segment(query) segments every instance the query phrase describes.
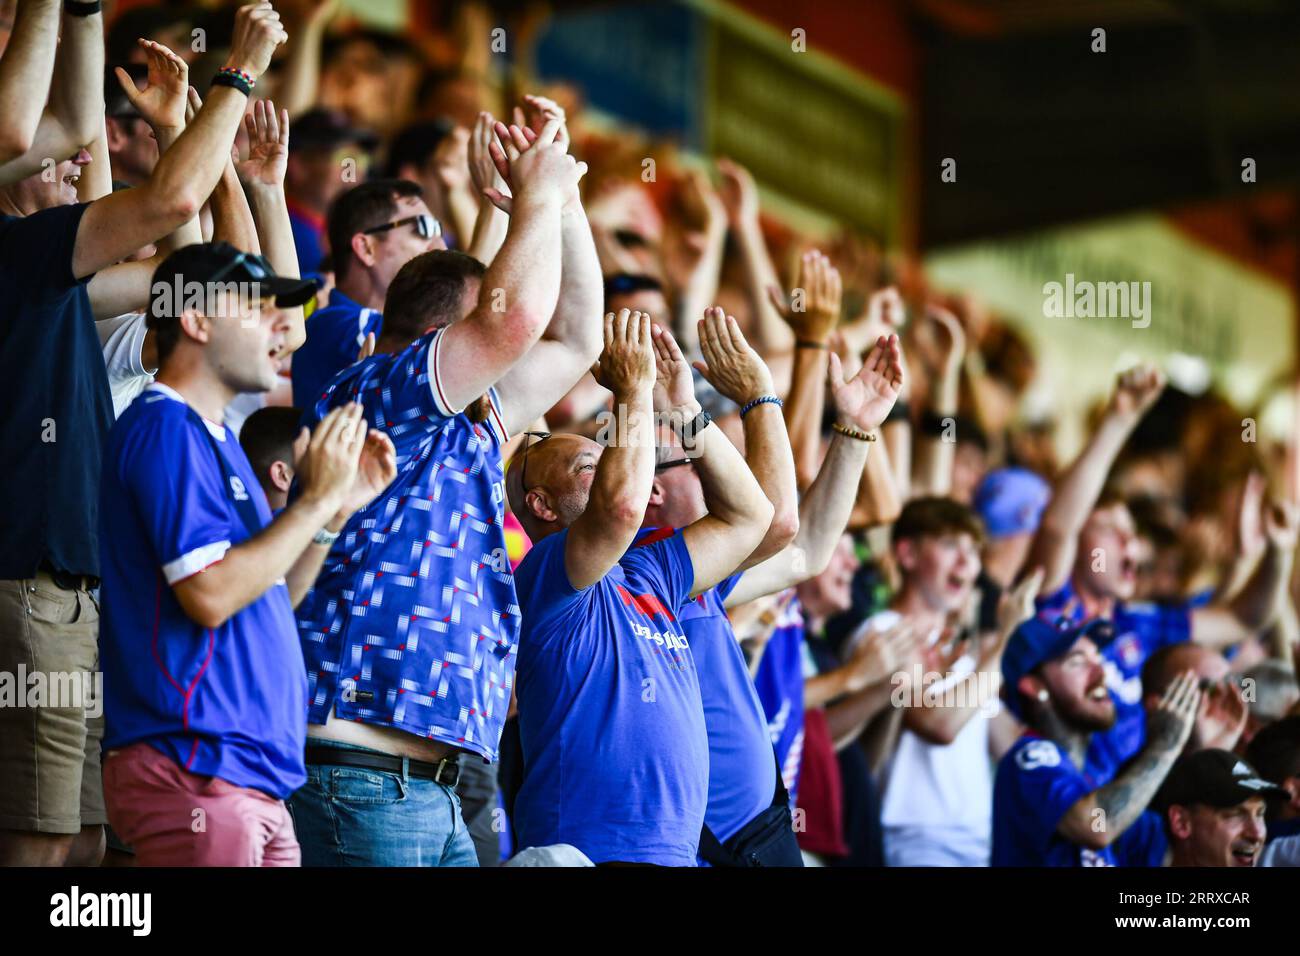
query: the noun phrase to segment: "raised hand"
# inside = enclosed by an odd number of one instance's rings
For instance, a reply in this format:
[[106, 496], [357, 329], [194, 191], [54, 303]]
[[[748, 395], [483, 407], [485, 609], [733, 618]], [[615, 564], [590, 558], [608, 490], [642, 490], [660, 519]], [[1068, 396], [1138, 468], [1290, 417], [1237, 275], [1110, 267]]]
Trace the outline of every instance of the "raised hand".
[[468, 189], [471, 179], [468, 154], [470, 131], [462, 126], [455, 126], [451, 131], [441, 138], [434, 152], [432, 162], [436, 176], [444, 188], [449, 192]]
[[829, 354], [828, 377], [838, 421], [842, 425], [867, 432], [882, 424], [899, 396], [903, 381], [903, 374], [898, 335], [879, 338], [856, 376], [848, 381], [843, 380], [841, 358], [833, 351]]
[[1154, 366], [1148, 363], [1142, 363], [1126, 371], [1119, 376], [1116, 388], [1110, 403], [1110, 410], [1118, 414], [1139, 416], [1152, 406], [1159, 397], [1165, 386], [1165, 379], [1162, 373]]
[[515, 203], [525, 198], [545, 202], [548, 197], [556, 197], [562, 205], [571, 202], [577, 194], [577, 185], [588, 166], [567, 154], [564, 144], [556, 141], [564, 120], [553, 116], [546, 123], [540, 133], [534, 133], [530, 128], [513, 125], [508, 127], [498, 121], [495, 125], [497, 142], [490, 143], [490, 155], [510, 194], [493, 187], [486, 188], [483, 192], [497, 207], [510, 214]]
[[919, 657], [919, 650], [912, 623], [904, 619], [888, 629], [868, 631], [854, 649], [849, 661], [851, 669], [847, 688], [851, 693], [890, 679], [898, 670], [907, 671], [911, 662]]
[[1037, 567], [1035, 571], [1007, 590], [1000, 597], [997, 611], [998, 633], [1004, 643], [1021, 623], [1033, 617], [1036, 612], [1036, 600], [1041, 588], [1045, 572], [1045, 568]]
[[794, 331], [798, 339], [825, 344], [829, 336], [840, 316], [842, 301], [842, 282], [840, 274], [824, 254], [811, 249], [800, 258], [796, 287], [788, 304], [779, 289], [769, 287], [768, 294], [774, 306]]
[[1264, 523], [1264, 530], [1270, 544], [1282, 552], [1289, 553], [1295, 550], [1300, 533], [1300, 513], [1295, 504], [1288, 501], [1280, 500], [1273, 503], [1265, 512]]
[[940, 374], [954, 375], [959, 369], [966, 351], [966, 333], [960, 321], [951, 311], [931, 304], [926, 311], [928, 317], [940, 334], [937, 337], [938, 355], [938, 368], [934, 370]]
[[304, 436], [300, 436], [297, 447], [302, 453], [294, 463], [304, 499], [325, 503], [331, 512], [337, 512], [343, 507], [356, 480], [360, 454], [366, 436], [367, 426], [361, 406], [355, 402], [332, 410], [322, 419], [304, 442]]
[[1248, 708], [1241, 690], [1233, 680], [1227, 678], [1203, 691], [1196, 724], [1198, 735], [1197, 746], [1203, 749], [1216, 748], [1230, 751], [1235, 748], [1247, 724]]
[[478, 115], [475, 125], [470, 134], [467, 146], [467, 164], [469, 173], [476, 195], [485, 195], [488, 188], [493, 188], [508, 199], [510, 195], [506, 183], [493, 160], [491, 151], [496, 122], [491, 113], [482, 110]]
[[719, 393], [742, 406], [761, 396], [775, 394], [770, 371], [760, 356], [746, 341], [734, 317], [727, 316], [721, 308], [713, 307], [706, 310], [698, 326], [699, 342], [704, 361], [694, 363], [694, 367], [710, 382]]
[[230, 53], [225, 66], [243, 71], [256, 79], [268, 69], [275, 48], [287, 40], [287, 35], [278, 13], [267, 0], [242, 6], [236, 12]]
[[649, 392], [653, 389], [656, 374], [655, 355], [649, 314], [623, 309], [616, 313], [607, 313], [604, 322], [604, 348], [599, 358], [597, 377], [598, 382], [613, 392], [616, 397], [630, 397]]
[[695, 404], [694, 384], [690, 365], [683, 355], [675, 339], [667, 329], [655, 324], [651, 327], [656, 363], [656, 377], [653, 408], [657, 412], [666, 412]]
[[523, 108], [516, 107], [514, 113], [515, 125], [528, 128], [539, 135], [549, 120], [557, 118], [561, 124], [556, 136], [556, 142], [567, 147], [570, 141], [565, 110], [554, 100], [539, 95], [527, 94], [523, 96]]
[[184, 60], [164, 45], [151, 40], [139, 39], [138, 43], [148, 54], [147, 88], [142, 91], [138, 90], [129, 74], [122, 67], [115, 67], [114, 73], [126, 96], [133, 106], [154, 130], [175, 130], [185, 127], [188, 90], [188, 65]]
[[720, 176], [720, 183], [717, 191], [730, 223], [734, 227], [743, 222], [757, 221], [759, 211], [758, 191], [752, 176], [746, 168], [727, 158], [720, 158], [715, 163]]
[[390, 438], [382, 431], [372, 430], [366, 433], [360, 451], [355, 478], [335, 518], [344, 520], [368, 505], [386, 489], [396, 477], [397, 471], [395, 448]]
[[289, 152], [289, 117], [286, 109], [280, 109], [278, 115], [273, 102], [269, 100], [257, 100], [253, 106], [253, 110], [245, 116], [245, 127], [248, 137], [249, 149], [247, 158], [235, 164], [240, 181], [246, 185], [258, 185], [276, 187], [283, 185]]
[[1189, 738], [1195, 723], [1201, 698], [1196, 672], [1189, 670], [1177, 676], [1167, 689], [1159, 702], [1147, 715], [1147, 736], [1149, 743], [1167, 751], [1180, 752]]

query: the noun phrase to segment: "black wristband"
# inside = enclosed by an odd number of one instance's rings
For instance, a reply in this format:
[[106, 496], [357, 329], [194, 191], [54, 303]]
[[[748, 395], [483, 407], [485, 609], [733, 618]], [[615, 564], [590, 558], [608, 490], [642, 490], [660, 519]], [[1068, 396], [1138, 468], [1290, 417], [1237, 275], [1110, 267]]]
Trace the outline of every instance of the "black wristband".
[[955, 427], [956, 420], [955, 416], [941, 416], [928, 410], [921, 417], [919, 429], [921, 434], [931, 437], [944, 438], [948, 433], [949, 427]]
[[828, 343], [796, 338], [796, 348], [801, 349], [812, 349], [829, 350], [829, 345]]
[[253, 84], [237, 73], [229, 72], [219, 72], [213, 78], [211, 82], [212, 87], [226, 86], [235, 89], [247, 96], [251, 96]]
[[898, 421], [910, 422], [911, 418], [911, 410], [909, 404], [901, 400], [895, 402], [885, 420], [885, 424]]
[[83, 17], [91, 16], [102, 11], [102, 3], [98, 0], [65, 0], [64, 5], [64, 11], [70, 15], [74, 16]]
[[695, 439], [712, 421], [712, 416], [706, 411], [702, 410], [691, 422], [682, 423], [677, 429], [677, 433], [682, 443], [683, 448], [688, 451], [694, 449]]

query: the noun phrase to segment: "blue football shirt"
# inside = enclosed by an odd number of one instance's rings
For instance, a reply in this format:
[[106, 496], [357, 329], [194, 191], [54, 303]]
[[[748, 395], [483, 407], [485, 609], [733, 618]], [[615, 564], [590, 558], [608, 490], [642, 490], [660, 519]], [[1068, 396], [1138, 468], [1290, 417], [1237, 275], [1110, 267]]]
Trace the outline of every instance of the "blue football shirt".
[[[250, 537], [231, 496], [250, 497], [263, 527], [271, 522], [270, 510], [251, 467], [230, 430], [214, 424], [201, 425], [179, 394], [156, 382], [135, 400], [113, 427], [106, 456], [101, 492], [102, 611], [100, 641], [106, 720], [104, 751], [146, 741], [188, 771], [285, 798], [305, 782], [306, 682], [287, 586], [278, 582], [216, 629], [206, 629], [185, 615], [171, 587], [221, 560], [227, 551]], [[231, 472], [230, 487], [212, 444], [202, 428], [208, 428]]]
[[376, 355], [343, 371], [328, 384], [325, 396], [306, 411], [303, 423], [312, 427], [332, 408], [353, 401], [361, 403], [369, 425], [387, 432], [396, 448], [398, 477], [379, 497], [352, 516], [332, 548], [315, 583], [296, 611], [308, 676], [310, 724], [325, 724], [332, 711], [340, 718], [396, 728], [495, 760], [513, 683], [519, 614], [504, 533], [504, 485], [500, 448], [506, 437], [494, 389], [486, 422], [477, 423], [450, 407], [439, 380], [441, 330], [427, 334], [397, 353]]
[[537, 541], [515, 573], [523, 619], [519, 648], [518, 707], [525, 776], [514, 807], [521, 847], [569, 843], [597, 862], [617, 861], [694, 867], [708, 794], [708, 741], [699, 686], [691, 649], [675, 611], [688, 597], [694, 578], [693, 566], [681, 533], [665, 529], [642, 538], [601, 581], [578, 591], [569, 583], [564, 558], [567, 530]]
[[793, 803], [796, 799], [802, 760], [804, 732], [804, 635], [803, 620], [797, 599], [792, 599], [781, 612], [774, 630], [765, 648], [754, 678], [754, 684], [766, 718], [770, 740], [775, 748], [785, 785]]
[[338, 374], [354, 364], [368, 333], [374, 333], [377, 339], [382, 331], [382, 317], [379, 311], [362, 307], [335, 288], [330, 293], [328, 305], [313, 312], [305, 324], [306, 341], [292, 356], [291, 373], [294, 406], [303, 409], [310, 408], [323, 398], [327, 384]]
[[1035, 867], [1116, 866], [1116, 858], [1111, 848], [1095, 851], [1070, 842], [1056, 831], [1068, 809], [1097, 787], [1073, 762], [1069, 755], [1053, 741], [1033, 734], [1026, 734], [1020, 738], [1002, 758], [997, 768], [993, 798], [993, 828], [991, 866]]
[[709, 745], [709, 785], [705, 821], [719, 841], [726, 841], [771, 805], [776, 788], [776, 764], [767, 721], [744, 656], [723, 605], [742, 575], [735, 574], [682, 605], [677, 614], [690, 645], [699, 681]]
[[[1145, 740], [1145, 713], [1142, 701], [1141, 670], [1152, 653], [1165, 646], [1188, 641], [1190, 637], [1191, 606], [1184, 604], [1164, 605], [1142, 602], [1118, 603], [1113, 618], [1115, 637], [1099, 650], [1105, 670], [1107, 686], [1115, 703], [1116, 719], [1111, 729], [1094, 735], [1087, 757], [1086, 769], [1100, 784], [1108, 781], [1118, 769], [1141, 749]], [[1040, 597], [1037, 603], [1040, 616], [1054, 620], [1073, 602], [1072, 621], [1083, 622], [1084, 614], [1081, 602], [1073, 601], [1075, 594], [1072, 584], [1068, 582], [1052, 594]]]

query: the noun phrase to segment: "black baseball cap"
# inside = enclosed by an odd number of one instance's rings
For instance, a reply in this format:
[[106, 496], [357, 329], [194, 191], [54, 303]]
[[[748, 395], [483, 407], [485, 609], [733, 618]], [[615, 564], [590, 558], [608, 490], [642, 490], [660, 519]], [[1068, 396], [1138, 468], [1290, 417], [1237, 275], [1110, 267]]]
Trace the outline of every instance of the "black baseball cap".
[[306, 304], [315, 296], [316, 288], [313, 280], [278, 276], [268, 261], [261, 255], [244, 252], [226, 242], [208, 242], [186, 246], [169, 255], [154, 272], [151, 283], [148, 321], [151, 325], [161, 320], [177, 318], [195, 283], [200, 289], [210, 283], [214, 285], [231, 283], [255, 285], [258, 298], [273, 297], [279, 308], [291, 308]]
[[1221, 809], [1236, 806], [1254, 797], [1290, 799], [1287, 790], [1261, 777], [1252, 766], [1236, 754], [1220, 749], [1206, 749], [1182, 756], [1175, 764], [1152, 804], [1162, 812], [1172, 805], [1190, 806], [1199, 804]]
[[365, 150], [373, 150], [378, 143], [378, 137], [373, 131], [352, 125], [343, 112], [322, 108], [315, 108], [304, 113], [293, 121], [291, 132], [292, 143], [296, 147], [333, 147], [341, 144], [355, 142]]

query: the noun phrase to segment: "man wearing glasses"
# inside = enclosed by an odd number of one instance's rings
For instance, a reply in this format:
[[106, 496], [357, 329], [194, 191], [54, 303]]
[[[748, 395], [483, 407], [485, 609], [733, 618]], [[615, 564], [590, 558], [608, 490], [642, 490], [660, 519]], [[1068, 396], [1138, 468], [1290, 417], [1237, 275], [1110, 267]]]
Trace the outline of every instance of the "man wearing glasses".
[[[648, 315], [623, 310], [606, 316], [600, 379], [612, 392], [622, 426], [606, 447], [578, 435], [556, 435], [529, 444], [512, 466], [507, 485], [511, 506], [535, 544], [517, 570], [519, 602], [524, 616], [520, 644], [518, 703], [525, 771], [515, 810], [520, 847], [573, 844], [597, 864], [694, 866], [707, 801], [709, 752], [700, 687], [692, 650], [679, 617], [680, 606], [719, 583], [757, 549], [771, 527], [774, 509], [738, 452], [694, 399], [690, 369], [667, 330], [652, 327]], [[686, 527], [639, 535], [655, 479], [657, 453], [652, 415], [658, 361], [662, 413], [668, 414], [699, 476], [708, 512]], [[714, 333], [740, 336], [731, 319], [711, 325]]]
[[307, 321], [307, 341], [294, 355], [291, 368], [294, 405], [305, 410], [319, 401], [329, 380], [355, 362], [369, 335], [381, 336], [383, 303], [393, 278], [406, 263], [423, 252], [446, 248], [440, 224], [430, 213], [418, 184], [405, 180], [389, 179], [366, 182], [341, 195], [332, 205], [327, 222], [334, 264], [335, 283], [326, 306], [315, 311]]
[[471, 866], [478, 863], [455, 790], [461, 758], [494, 761], [511, 696], [519, 613], [503, 530], [504, 496], [501, 448], [507, 437], [541, 415], [585, 374], [599, 352], [601, 281], [598, 258], [576, 186], [586, 168], [566, 153], [559, 120], [549, 119], [531, 141], [520, 128], [497, 125], [497, 165], [511, 193], [493, 197], [511, 215], [505, 242], [489, 268], [463, 253], [440, 250], [421, 253], [400, 269], [389, 286], [375, 355], [337, 375], [306, 409], [309, 423], [353, 400], [363, 403], [368, 420], [389, 432], [397, 448], [398, 478], [382, 496], [350, 520], [298, 614], [299, 633], [308, 671], [308, 780], [291, 802], [306, 865]]

